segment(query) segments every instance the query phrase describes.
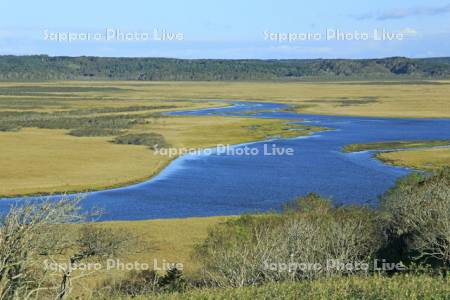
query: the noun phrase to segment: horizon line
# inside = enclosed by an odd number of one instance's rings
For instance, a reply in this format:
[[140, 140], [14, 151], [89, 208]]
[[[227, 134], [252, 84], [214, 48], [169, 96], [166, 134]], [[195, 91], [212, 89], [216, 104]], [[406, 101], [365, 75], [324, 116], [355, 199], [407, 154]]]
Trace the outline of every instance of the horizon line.
[[179, 60], [208, 60], [212, 61], [216, 60], [231, 61], [276, 61], [313, 60], [373, 60], [386, 59], [401, 58], [414, 60], [425, 59], [433, 59], [450, 58], [450, 56], [439, 56], [419, 57], [397, 56], [376, 57], [366, 58], [323, 58], [319, 57], [315, 58], [188, 58], [153, 56], [107, 56], [85, 55], [60, 55], [38, 54], [0, 54], [0, 58], [5, 57], [33, 57], [40, 56], [54, 58], [102, 58], [125, 59], [156, 59]]

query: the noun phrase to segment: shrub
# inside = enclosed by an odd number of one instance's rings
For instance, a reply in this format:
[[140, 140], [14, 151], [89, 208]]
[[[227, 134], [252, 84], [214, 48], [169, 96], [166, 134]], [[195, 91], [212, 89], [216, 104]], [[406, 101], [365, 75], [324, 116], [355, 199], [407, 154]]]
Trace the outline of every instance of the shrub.
[[[82, 212], [79, 198], [69, 198], [63, 197], [59, 200], [44, 200], [13, 204], [7, 213], [0, 217], [0, 299], [61, 299], [66, 298], [71, 294], [73, 281], [87, 275], [87, 271], [81, 270], [77, 271], [77, 276], [73, 276], [78, 263], [117, 255], [130, 234], [124, 233], [120, 235], [92, 224], [81, 223], [76, 231], [73, 227], [67, 227], [67, 223], [87, 220], [88, 216], [86, 211]], [[47, 264], [46, 260], [58, 265], [56, 269], [42, 267]]]
[[311, 194], [289, 205], [287, 210], [282, 214], [247, 216], [221, 225], [211, 230], [205, 242], [196, 247], [196, 256], [202, 264], [204, 273], [214, 285], [238, 287], [260, 284], [266, 281], [279, 281], [303, 279], [310, 279], [337, 274], [351, 274], [359, 271], [336, 268], [325, 268], [329, 262], [348, 263], [359, 263], [368, 262], [375, 252], [382, 244], [381, 230], [377, 223], [377, 214], [371, 209], [360, 207], [349, 207], [333, 208], [330, 201]]
[[122, 131], [117, 129], [113, 129], [94, 127], [84, 127], [86, 128], [81, 128], [75, 129], [70, 131], [69, 134], [74, 136], [81, 137], [86, 136], [84, 137], [97, 136], [112, 136], [117, 135], [122, 133]]
[[402, 180], [382, 197], [381, 207], [385, 214], [388, 225], [386, 230], [389, 237], [391, 249], [397, 247], [398, 251], [397, 256], [404, 259], [441, 265], [450, 267], [450, 169], [444, 169], [433, 175], [414, 174]]
[[160, 293], [179, 292], [183, 292], [187, 290], [187, 283], [183, 275], [182, 271], [175, 268], [170, 268], [164, 276], [160, 276], [156, 271], [151, 270], [133, 271], [129, 272], [124, 279], [116, 281], [106, 281], [102, 283], [102, 286], [97, 289], [96, 296], [98, 298], [110, 299], [111, 297], [122, 296], [132, 296], [130, 297], [142, 296]]
[[25, 111], [21, 111], [19, 112], [0, 112], [1, 126], [18, 127], [34, 127], [48, 129], [75, 129], [92, 127], [110, 129], [128, 129], [137, 124], [146, 123], [148, 118], [159, 118], [163, 116], [158, 113], [135, 114], [101, 115], [86, 116], [85, 114], [80, 114], [80, 111], [69, 111], [53, 112], [49, 113], [45, 112]]
[[99, 288], [97, 294], [118, 295], [126, 295], [134, 297], [139, 295], [143, 295], [152, 293], [156, 292], [158, 288], [159, 276], [155, 271], [149, 270], [143, 270], [138, 272], [134, 271], [129, 272], [127, 276], [123, 279], [118, 281], [104, 281], [103, 286]]
[[159, 285], [163, 291], [168, 292], [182, 292], [186, 290], [187, 288], [187, 282], [183, 276], [183, 272], [175, 267], [173, 267], [167, 271], [166, 275], [160, 278]]
[[4, 124], [0, 123], [0, 132], [14, 131], [18, 131], [20, 128], [20, 127], [13, 125], [8, 124]]
[[169, 145], [166, 141], [163, 135], [156, 133], [143, 133], [139, 134], [129, 134], [121, 136], [115, 138], [114, 143], [119, 144], [144, 145], [147, 145], [152, 149], [169, 147]]

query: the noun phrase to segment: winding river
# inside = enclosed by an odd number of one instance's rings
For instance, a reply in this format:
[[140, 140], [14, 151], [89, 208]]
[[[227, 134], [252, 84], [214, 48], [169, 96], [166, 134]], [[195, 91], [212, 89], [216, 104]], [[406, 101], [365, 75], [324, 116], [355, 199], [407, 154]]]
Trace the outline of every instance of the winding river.
[[[331, 198], [336, 203], [342, 204], [355, 203], [376, 203], [378, 196], [395, 184], [398, 178], [407, 174], [410, 170], [386, 165], [373, 158], [371, 152], [342, 153], [341, 148], [347, 144], [399, 140], [450, 139], [450, 119], [405, 119], [310, 115], [282, 111], [286, 106], [281, 104], [235, 102], [230, 107], [171, 113], [179, 115], [216, 115], [251, 116], [257, 118], [276, 118], [296, 120], [300, 123], [326, 127], [332, 130], [315, 133], [312, 136], [259, 142], [243, 145], [236, 145], [235, 149], [246, 146], [259, 149], [259, 155], [231, 155], [212, 151], [198, 154], [189, 154], [176, 159], [158, 175], [142, 183], [121, 188], [88, 193], [82, 202], [84, 209], [96, 207], [105, 211], [100, 220], [129, 220], [224, 215], [232, 215], [248, 212], [274, 210], [280, 209], [285, 202], [302, 195], [312, 192]], [[264, 155], [264, 146], [275, 145], [279, 148], [292, 148], [295, 155]], [[0, 211], [6, 211], [11, 204], [23, 201], [21, 198], [0, 200]]]

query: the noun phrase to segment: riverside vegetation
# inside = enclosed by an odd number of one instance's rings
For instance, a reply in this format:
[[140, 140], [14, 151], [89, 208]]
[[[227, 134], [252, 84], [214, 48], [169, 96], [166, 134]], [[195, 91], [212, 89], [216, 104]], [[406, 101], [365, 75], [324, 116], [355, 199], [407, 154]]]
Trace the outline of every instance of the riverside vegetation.
[[[381, 82], [298, 83], [274, 82], [92, 82], [61, 81], [57, 82], [0, 82], [0, 161], [4, 176], [0, 176], [0, 196], [7, 196], [94, 190], [121, 186], [145, 180], [156, 174], [170, 162], [170, 158], [155, 154], [147, 149], [153, 145], [128, 145], [111, 143], [119, 137], [130, 135], [153, 134], [162, 135], [165, 143], [178, 148], [197, 148], [212, 147], [218, 144], [233, 144], [259, 140], [269, 137], [305, 135], [321, 129], [310, 126], [299, 126], [302, 130], [288, 130], [293, 125], [286, 125], [285, 121], [212, 116], [204, 117], [168, 117], [161, 113], [170, 111], [222, 106], [226, 104], [210, 101], [214, 99], [279, 102], [288, 104], [291, 110], [307, 113], [378, 116], [415, 117], [448, 117], [450, 113], [447, 96], [450, 91], [450, 83], [445, 81]], [[437, 157], [442, 158], [434, 164], [440, 165], [448, 161], [448, 152], [434, 150], [421, 153], [408, 152], [410, 158], [404, 164], [420, 160], [419, 167], [430, 164], [428, 160]]]
[[[235, 217], [213, 226], [203, 240], [198, 241], [192, 249], [192, 254], [199, 267], [198, 273], [187, 275], [181, 270], [173, 267], [161, 272], [146, 270], [123, 271], [121, 277], [96, 277], [102, 271], [89, 271], [74, 268], [80, 262], [101, 262], [108, 258], [118, 258], [124, 250], [137, 249], [135, 236], [124, 227], [107, 227], [103, 224], [68, 224], [84, 218], [78, 211], [77, 200], [63, 199], [59, 202], [31, 204], [14, 208], [4, 217], [0, 231], [2, 264], [0, 270], [1, 283], [0, 288], [3, 298], [65, 298], [76, 297], [102, 299], [152, 298], [163, 299], [228, 299], [233, 296], [242, 299], [295, 298], [300, 295], [318, 299], [355, 299], [361, 298], [385, 299], [422, 298], [447, 299], [450, 289], [447, 274], [450, 270], [450, 169], [444, 169], [433, 174], [413, 174], [399, 181], [397, 185], [382, 196], [379, 208], [352, 206], [333, 207], [330, 200], [311, 194], [287, 204], [283, 213], [268, 213]], [[314, 268], [296, 267], [295, 263], [314, 263], [326, 266], [329, 260], [337, 260], [342, 263], [341, 267]], [[42, 269], [42, 261], [50, 257], [52, 262], [67, 261], [59, 269]], [[375, 260], [384, 262], [385, 269], [373, 264]], [[355, 268], [356, 264], [368, 264], [367, 268]]]
[[[119, 222], [67, 224], [86, 218], [78, 213], [76, 202], [63, 202], [58, 206], [48, 203], [17, 207], [1, 219], [0, 248], [14, 250], [2, 252], [10, 263], [1, 266], [1, 291], [5, 298], [22, 298], [26, 296], [40, 298], [151, 298], [172, 299], [244, 298], [296, 298], [300, 295], [313, 298], [357, 299], [362, 298], [426, 298], [445, 299], [449, 295], [448, 270], [448, 252], [449, 188], [448, 170], [435, 171], [448, 163], [443, 160], [433, 165], [434, 174], [413, 175], [383, 196], [380, 209], [364, 207], [331, 207], [329, 200], [312, 195], [289, 204], [282, 214], [267, 214], [243, 216]], [[162, 141], [176, 147], [207, 147], [216, 144], [236, 143], [299, 133], [283, 121], [220, 117], [166, 117], [161, 112], [223, 105], [210, 99], [232, 99], [289, 103], [290, 109], [301, 112], [355, 115], [408, 117], [448, 117], [447, 102], [449, 83], [444, 81], [396, 82], [328, 83], [160, 82], [150, 83], [128, 82], [56, 82], [29, 83], [5, 82], [0, 84], [0, 128], [1, 195], [45, 193], [58, 191], [85, 190], [121, 185], [151, 176], [168, 162], [147, 149]], [[259, 265], [265, 255], [282, 263], [289, 248], [295, 250], [295, 259], [311, 258], [323, 261], [326, 257], [370, 261], [377, 258], [389, 259], [392, 263], [403, 261], [407, 268], [406, 272], [337, 272], [278, 274]], [[78, 263], [102, 261], [107, 258], [121, 258], [124, 262], [162, 260], [184, 263], [183, 271], [172, 269], [167, 272], [119, 272], [67, 273], [67, 267], [54, 273], [40, 272], [44, 259]], [[430, 149], [430, 155], [415, 154], [427, 166], [439, 149]], [[60, 232], [45, 243], [38, 236], [55, 232]], [[307, 126], [299, 128], [306, 134], [321, 129]], [[23, 226], [31, 218], [37, 218], [36, 226]], [[238, 269], [239, 261], [252, 262]], [[107, 238], [124, 241], [117, 244]], [[65, 251], [48, 252], [48, 248]], [[324, 240], [332, 234], [333, 240]]]
[[153, 99], [152, 92], [153, 86], [133, 88], [131, 83], [116, 84], [121, 87], [114, 87], [97, 83], [52, 83], [32, 84], [2, 83], [0, 87], [0, 143], [2, 147], [0, 159], [4, 176], [0, 177], [0, 196], [7, 196], [62, 192], [76, 192], [101, 189], [126, 185], [147, 179], [156, 174], [174, 158], [156, 154], [151, 149], [157, 147], [196, 148], [213, 147], [219, 144], [234, 144], [254, 141], [275, 137], [291, 137], [308, 134], [320, 130], [320, 127], [288, 124], [284, 120], [222, 117], [178, 117], [161, 114], [174, 110], [221, 106], [226, 104], [211, 102], [195, 102], [190, 100], [164, 99]]
[[343, 148], [343, 152], [352, 152], [372, 150], [383, 151], [375, 154], [375, 157], [386, 163], [394, 165], [423, 170], [436, 170], [450, 165], [450, 141], [446, 140], [440, 140], [436, 141], [430, 140], [424, 141], [403, 141], [377, 142], [365, 144], [354, 144], [348, 145]]

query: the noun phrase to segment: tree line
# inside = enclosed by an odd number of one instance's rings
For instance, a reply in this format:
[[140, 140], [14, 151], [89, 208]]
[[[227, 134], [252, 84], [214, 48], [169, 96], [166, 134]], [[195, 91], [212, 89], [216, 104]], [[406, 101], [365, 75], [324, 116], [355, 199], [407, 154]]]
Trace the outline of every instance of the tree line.
[[257, 80], [322, 80], [345, 79], [444, 79], [450, 77], [450, 58], [434, 58], [414, 59], [402, 57], [375, 59], [350, 60], [344, 59], [310, 59], [264, 60], [244, 59], [234, 60], [212, 59], [135, 58], [87, 57], [53, 57], [45, 55], [19, 56], [0, 56], [0, 80], [132, 80], [155, 81], [161, 80], [176, 81], [217, 81], [222, 80], [233, 81], [244, 80], [248, 81]]

